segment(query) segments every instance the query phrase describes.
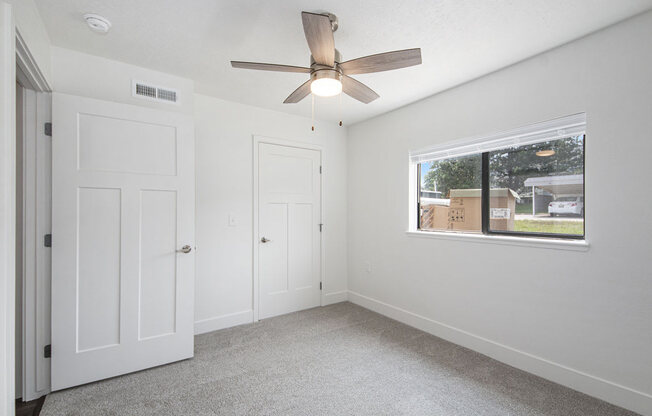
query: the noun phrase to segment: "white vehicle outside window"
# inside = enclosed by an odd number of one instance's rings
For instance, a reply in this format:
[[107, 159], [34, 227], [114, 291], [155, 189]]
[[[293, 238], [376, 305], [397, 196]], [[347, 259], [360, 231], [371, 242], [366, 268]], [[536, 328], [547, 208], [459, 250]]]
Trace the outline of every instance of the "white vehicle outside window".
[[574, 196], [566, 196], [560, 197], [554, 201], [550, 202], [548, 206], [548, 211], [549, 215], [553, 217], [559, 215], [567, 215], [584, 216], [584, 200], [583, 196], [576, 195]]

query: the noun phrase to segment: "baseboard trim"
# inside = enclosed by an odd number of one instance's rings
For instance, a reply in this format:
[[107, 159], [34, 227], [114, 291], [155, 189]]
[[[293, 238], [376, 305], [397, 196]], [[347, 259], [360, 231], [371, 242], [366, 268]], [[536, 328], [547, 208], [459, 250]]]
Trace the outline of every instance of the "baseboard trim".
[[507, 346], [400, 308], [352, 291], [348, 291], [348, 300], [353, 303], [426, 332], [485, 355], [509, 365], [621, 407], [648, 416], [652, 416], [652, 395], [632, 389], [542, 358]]
[[233, 313], [210, 318], [194, 322], [194, 334], [197, 335], [222, 329], [253, 322], [253, 310], [242, 311]]
[[324, 294], [323, 293], [322, 300], [322, 306], [326, 306], [332, 304], [343, 302], [347, 300], [348, 298], [348, 291], [343, 291], [335, 292]]

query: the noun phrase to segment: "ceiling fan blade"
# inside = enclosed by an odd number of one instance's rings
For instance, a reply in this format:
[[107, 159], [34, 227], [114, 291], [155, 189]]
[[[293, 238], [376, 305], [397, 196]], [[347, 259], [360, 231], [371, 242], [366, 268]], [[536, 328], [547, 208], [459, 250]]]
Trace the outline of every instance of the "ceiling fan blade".
[[311, 91], [310, 85], [312, 80], [309, 80], [300, 86], [285, 99], [283, 103], [297, 103], [307, 96]]
[[272, 71], [283, 72], [310, 73], [311, 69], [310, 68], [294, 66], [264, 63], [249, 62], [237, 61], [230, 61], [233, 68], [260, 70]]
[[349, 75], [371, 73], [397, 69], [417, 65], [422, 64], [421, 52], [420, 48], [414, 48], [377, 54], [359, 58], [344, 62], [339, 64], [339, 68], [343, 71], [343, 73]]
[[312, 55], [316, 63], [321, 65], [334, 66], [335, 53], [335, 49], [333, 33], [329, 17], [325, 15], [306, 12], [302, 12], [302, 19], [305, 35]]
[[347, 94], [353, 98], [366, 104], [370, 103], [379, 97], [379, 95], [371, 89], [364, 84], [350, 77], [343, 75], [342, 78], [342, 82], [343, 92]]

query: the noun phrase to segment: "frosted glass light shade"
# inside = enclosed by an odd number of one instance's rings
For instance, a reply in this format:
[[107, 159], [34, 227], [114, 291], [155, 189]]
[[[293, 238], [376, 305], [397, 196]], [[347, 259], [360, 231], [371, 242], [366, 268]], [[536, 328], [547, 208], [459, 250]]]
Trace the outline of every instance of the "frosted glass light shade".
[[342, 91], [342, 84], [339, 80], [328, 78], [322, 78], [316, 80], [311, 83], [311, 92], [317, 96], [328, 97], [334, 96], [340, 94]]
[[321, 70], [317, 70], [311, 74], [311, 92], [315, 95], [325, 97], [331, 97], [340, 94], [342, 91], [341, 75], [338, 71], [330, 69], [325, 69]]

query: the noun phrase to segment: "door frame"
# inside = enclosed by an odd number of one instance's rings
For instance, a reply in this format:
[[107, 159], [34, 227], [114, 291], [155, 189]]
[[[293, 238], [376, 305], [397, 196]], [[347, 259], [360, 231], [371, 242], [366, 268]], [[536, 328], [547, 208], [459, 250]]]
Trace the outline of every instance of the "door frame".
[[311, 143], [281, 139], [258, 135], [253, 135], [253, 210], [252, 214], [253, 220], [252, 247], [253, 245], [253, 275], [252, 298], [253, 322], [259, 321], [259, 275], [258, 271], [259, 259], [259, 245], [257, 244], [259, 232], [259, 182], [258, 178], [259, 170], [259, 144], [263, 143], [282, 146], [318, 151], [320, 154], [320, 162], [322, 171], [320, 175], [320, 223], [323, 224], [320, 234], [320, 281], [322, 285], [320, 292], [320, 306], [324, 306], [324, 290], [326, 286], [325, 278], [325, 249], [324, 238], [327, 228], [325, 225], [326, 221], [324, 198], [325, 174], [326, 173], [324, 151], [322, 146]]
[[23, 138], [23, 223], [22, 325], [22, 401], [31, 401], [50, 392], [49, 362], [42, 354], [44, 345], [49, 344], [50, 335], [49, 288], [50, 271], [44, 261], [48, 253], [42, 242], [43, 235], [51, 231], [49, 222], [46, 218], [51, 214], [51, 203], [40, 199], [43, 193], [50, 195], [46, 188], [50, 187], [51, 174], [44, 168], [45, 158], [52, 156], [45, 150], [45, 142], [51, 139], [45, 134], [44, 124], [51, 121], [51, 88], [29, 50], [18, 28], [16, 28], [16, 77], [24, 89], [23, 98]]
[[0, 412], [12, 416], [15, 410], [15, 298], [16, 294], [15, 279], [15, 221], [16, 191], [15, 187], [16, 139], [16, 117], [15, 119], [17, 65], [26, 77], [22, 80], [29, 82], [38, 91], [44, 92], [51, 90], [46, 79], [36, 63], [15, 23], [12, 6], [0, 0], [0, 167], [0, 265], [0, 322]]
[[34, 90], [34, 83], [26, 84], [23, 71], [18, 66], [17, 71], [19, 82], [23, 88], [22, 151], [22, 187], [23, 203], [22, 216], [23, 220], [22, 229], [23, 240], [22, 249], [22, 278], [17, 290], [21, 290], [22, 320], [22, 365], [22, 377], [21, 396], [24, 401], [34, 400], [50, 392], [50, 363], [43, 353], [45, 345], [50, 344], [50, 248], [44, 246], [44, 236], [51, 233], [51, 173], [50, 169], [51, 153], [51, 142], [44, 130], [45, 123], [51, 121], [51, 94]]

